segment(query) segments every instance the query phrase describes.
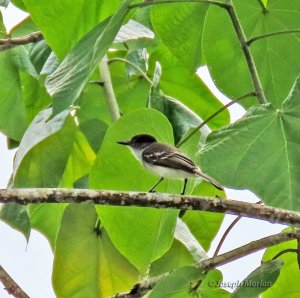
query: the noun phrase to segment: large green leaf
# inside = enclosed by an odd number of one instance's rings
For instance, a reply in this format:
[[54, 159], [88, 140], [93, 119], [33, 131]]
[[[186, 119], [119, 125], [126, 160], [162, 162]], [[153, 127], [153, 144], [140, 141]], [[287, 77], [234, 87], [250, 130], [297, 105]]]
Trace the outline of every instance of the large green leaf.
[[300, 78], [298, 78], [292, 91], [282, 105], [281, 109], [274, 109], [271, 105], [267, 105], [253, 108], [241, 119], [236, 123], [209, 135], [207, 143], [201, 151], [200, 158], [200, 163], [206, 171], [226, 186], [236, 188], [246, 188], [251, 190], [263, 199], [268, 205], [295, 210], [300, 210], [300, 190], [298, 183], [300, 176], [299, 166], [300, 160], [300, 147], [298, 139], [300, 132], [300, 103], [299, 99], [300, 95]]
[[138, 273], [134, 267], [118, 252], [109, 239], [105, 229], [101, 228], [99, 235], [95, 229], [98, 217], [94, 205], [77, 205], [73, 204], [68, 206], [65, 211], [57, 238], [54, 258], [53, 273], [52, 279], [55, 292], [58, 297], [63, 298], [87, 297], [92, 298], [96, 298], [107, 297], [122, 291], [129, 290], [136, 282], [138, 277]]
[[193, 74], [200, 65], [202, 53], [202, 35], [206, 12], [207, 12], [208, 5], [203, 3], [178, 3], [176, 4], [168, 5], [170, 4], [153, 6], [151, 10], [151, 21], [154, 28], [163, 42], [174, 55], [175, 55]]
[[[146, 133], [154, 135], [161, 141], [171, 143], [173, 138], [171, 125], [162, 114], [154, 110], [145, 108], [137, 110], [124, 116], [110, 127], [106, 134], [90, 174], [91, 188], [122, 190], [137, 190], [147, 191], [158, 179], [152, 175], [147, 173], [135, 158], [131, 154], [128, 148], [121, 147], [116, 141], [129, 139], [134, 135], [142, 133]], [[97, 208], [103, 225], [107, 231], [112, 241], [119, 251], [124, 255], [144, 274], [151, 262], [157, 259], [168, 250], [172, 243], [174, 229], [178, 212], [174, 210], [159, 210], [139, 208], [107, 207], [99, 207]], [[179, 182], [174, 182], [175, 184], [167, 184], [167, 187], [174, 189], [174, 185], [179, 193]], [[166, 183], [162, 186], [166, 191]]]
[[9, 137], [15, 140], [20, 140], [25, 130], [27, 125], [26, 120], [26, 114], [25, 105], [22, 99], [22, 95], [20, 85], [20, 81], [18, 69], [12, 59], [12, 55], [11, 51], [7, 51], [3, 52], [0, 52], [0, 67], [2, 75], [0, 77], [0, 131]]
[[280, 273], [280, 270], [284, 262], [280, 260], [274, 260], [272, 261], [266, 262], [252, 272], [244, 279], [231, 296], [231, 298], [258, 297], [261, 293], [265, 291], [273, 285], [276, 281]]
[[[210, 72], [218, 87], [221, 90], [229, 97], [235, 98], [253, 90], [253, 88], [245, 58], [232, 23], [226, 10], [215, 6], [210, 6], [207, 14], [204, 32], [203, 43], [203, 50]], [[300, 71], [300, 65], [298, 57], [295, 53], [300, 52], [300, 40], [297, 34], [285, 34], [258, 40], [251, 44], [250, 49], [254, 59], [268, 102], [271, 102], [275, 107], [279, 107], [288, 93]], [[249, 39], [255, 36], [261, 35], [278, 31], [284, 31], [292, 29], [298, 29], [300, 26], [300, 18], [298, 17], [300, 13], [299, 1], [295, 0], [288, 1], [282, 0], [270, 0], [267, 4], [268, 13], [264, 13], [259, 1], [255, 0], [244, 1], [234, 0], [233, 3], [246, 36]]]
[[[229, 293], [224, 290], [219, 288], [218, 285], [221, 284], [222, 278], [222, 274], [217, 270], [211, 270], [205, 275], [195, 267], [183, 267], [176, 270], [160, 281], [149, 294], [148, 298], [184, 298], [193, 297], [212, 298], [216, 298], [229, 297]], [[197, 289], [193, 289], [197, 284], [199, 280], [201, 281]]]
[[[297, 259], [297, 253], [286, 253], [277, 258], [283, 262], [283, 266], [281, 268], [279, 276], [275, 283], [272, 287], [266, 290], [262, 295], [263, 298], [284, 297], [291, 298], [295, 298], [299, 297], [300, 293], [299, 284], [300, 276], [299, 265]], [[297, 249], [297, 243], [296, 239], [291, 241], [286, 242], [273, 246], [269, 247], [265, 252], [262, 261], [266, 262], [271, 260], [279, 253], [288, 249]]]
[[[162, 73], [160, 85], [161, 90], [166, 94], [177, 99], [194, 112], [204, 120], [223, 107], [222, 103], [212, 94], [208, 88], [195, 73], [190, 74], [183, 64], [164, 46], [160, 45], [151, 53], [149, 61], [149, 72], [154, 73], [154, 66], [158, 60], [162, 68]], [[227, 110], [211, 120], [208, 124], [211, 129], [219, 128], [229, 123], [229, 114]]]
[[105, 54], [118, 32], [128, 11], [128, 5], [133, 0], [124, 0], [117, 12], [113, 17], [102, 22], [94, 28], [82, 38], [66, 57], [61, 64], [46, 80], [46, 87], [53, 100], [53, 113], [56, 114], [69, 107], [79, 96], [98, 63]]
[[121, 0], [104, 0], [100, 1], [96, 0], [89, 1], [85, 0], [65, 1], [62, 2], [58, 0], [36, 2], [35, 0], [23, 0], [27, 10], [30, 14], [33, 20], [43, 33], [46, 40], [50, 46], [58, 56], [58, 57], [63, 58], [68, 52], [80, 39], [83, 36], [100, 22], [113, 14], [121, 2]]

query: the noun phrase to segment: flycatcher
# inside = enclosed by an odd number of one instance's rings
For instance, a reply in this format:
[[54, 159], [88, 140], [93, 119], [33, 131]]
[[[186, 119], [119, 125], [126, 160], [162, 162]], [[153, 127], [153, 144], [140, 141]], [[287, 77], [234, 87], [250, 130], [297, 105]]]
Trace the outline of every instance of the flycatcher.
[[218, 189], [224, 191], [224, 189], [217, 181], [200, 171], [192, 160], [190, 159], [179, 150], [172, 146], [158, 142], [153, 136], [146, 134], [141, 134], [133, 137], [128, 141], [119, 141], [118, 144], [129, 146], [134, 155], [142, 164], [145, 168], [161, 178], [150, 190], [151, 193], [155, 188], [164, 178], [179, 179], [184, 179], [184, 185], [182, 193], [183, 195], [185, 192], [186, 186], [188, 178], [199, 176], [210, 183]]

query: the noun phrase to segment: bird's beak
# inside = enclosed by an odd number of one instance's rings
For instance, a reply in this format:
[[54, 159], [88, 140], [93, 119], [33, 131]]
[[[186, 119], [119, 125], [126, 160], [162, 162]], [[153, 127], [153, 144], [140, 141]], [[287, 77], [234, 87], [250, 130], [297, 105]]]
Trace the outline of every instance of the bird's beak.
[[119, 141], [116, 143], [123, 145], [130, 145], [130, 141]]

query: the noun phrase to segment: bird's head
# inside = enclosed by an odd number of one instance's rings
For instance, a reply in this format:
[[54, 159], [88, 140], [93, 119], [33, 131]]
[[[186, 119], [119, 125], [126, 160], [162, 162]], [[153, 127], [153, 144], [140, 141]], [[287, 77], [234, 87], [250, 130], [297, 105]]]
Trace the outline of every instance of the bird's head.
[[153, 143], [156, 143], [157, 141], [153, 136], [146, 134], [140, 134], [135, 136], [134, 136], [128, 141], [121, 141], [117, 142], [118, 144], [130, 146], [133, 149], [141, 150], [145, 148]]

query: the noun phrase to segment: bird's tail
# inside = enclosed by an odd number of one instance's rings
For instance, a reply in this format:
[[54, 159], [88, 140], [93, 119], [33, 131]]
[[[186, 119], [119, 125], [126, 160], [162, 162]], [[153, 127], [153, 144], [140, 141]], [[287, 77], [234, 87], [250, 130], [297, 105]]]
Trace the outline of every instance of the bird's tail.
[[195, 169], [195, 174], [201, 177], [205, 180], [213, 185], [213, 186], [222, 191], [224, 191], [224, 187], [217, 181], [211, 177], [203, 173], [198, 169]]

